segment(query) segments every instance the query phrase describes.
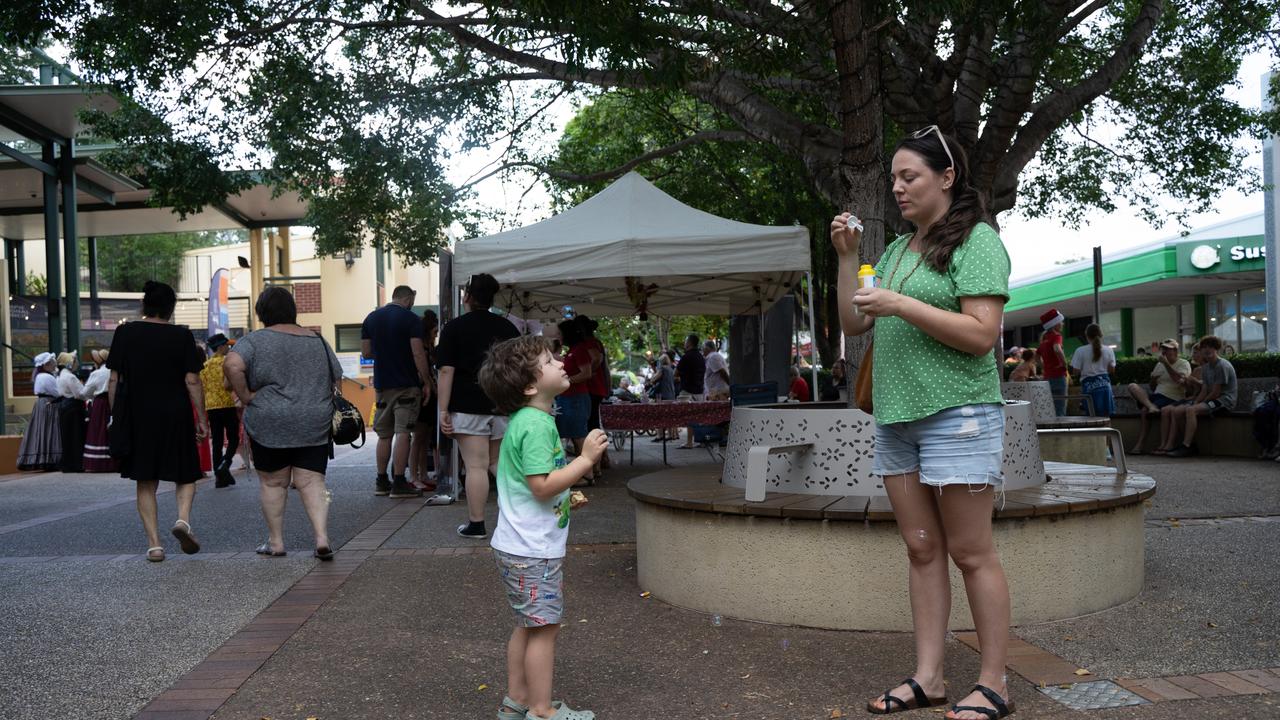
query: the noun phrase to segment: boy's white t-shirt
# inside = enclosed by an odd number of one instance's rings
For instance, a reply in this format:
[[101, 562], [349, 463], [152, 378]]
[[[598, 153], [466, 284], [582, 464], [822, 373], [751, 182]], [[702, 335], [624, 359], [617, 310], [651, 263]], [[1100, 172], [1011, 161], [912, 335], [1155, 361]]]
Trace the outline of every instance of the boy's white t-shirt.
[[527, 482], [527, 476], [547, 474], [565, 465], [565, 457], [554, 419], [550, 414], [536, 408], [526, 406], [510, 416], [508, 427], [502, 440], [497, 471], [497, 487], [499, 514], [491, 546], [499, 551], [516, 556], [543, 559], [561, 558], [565, 556], [570, 512], [570, 491], [566, 490], [549, 500], [542, 501], [533, 496]]
[[1093, 361], [1093, 347], [1089, 343], [1076, 349], [1070, 363], [1071, 367], [1079, 371], [1082, 379], [1095, 376], [1108, 374], [1108, 367], [1116, 362], [1114, 351], [1104, 344], [1101, 349], [1101, 357], [1099, 361]]

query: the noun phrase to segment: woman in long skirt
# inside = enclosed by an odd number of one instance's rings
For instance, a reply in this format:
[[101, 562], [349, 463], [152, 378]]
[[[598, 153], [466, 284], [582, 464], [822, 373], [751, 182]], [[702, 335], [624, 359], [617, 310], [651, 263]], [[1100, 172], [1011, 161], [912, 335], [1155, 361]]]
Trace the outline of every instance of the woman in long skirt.
[[35, 357], [36, 370], [33, 377], [36, 399], [31, 418], [20, 445], [17, 465], [21, 471], [56, 471], [61, 460], [62, 448], [58, 406], [60, 400], [56, 378], [57, 367], [55, 354], [44, 352]]
[[63, 352], [56, 358], [60, 367], [57, 384], [61, 399], [59, 405], [59, 417], [63, 452], [59, 467], [62, 472], [73, 473], [83, 472], [83, 452], [86, 424], [86, 414], [84, 386], [75, 373], [79, 363], [75, 353]]
[[92, 473], [115, 472], [119, 469], [116, 462], [109, 454], [108, 428], [111, 415], [108, 390], [110, 371], [105, 364], [110, 351], [103, 349], [91, 351], [91, 356], [97, 367], [90, 375], [85, 384], [85, 393], [91, 400], [89, 415], [89, 423], [84, 448], [84, 471]]

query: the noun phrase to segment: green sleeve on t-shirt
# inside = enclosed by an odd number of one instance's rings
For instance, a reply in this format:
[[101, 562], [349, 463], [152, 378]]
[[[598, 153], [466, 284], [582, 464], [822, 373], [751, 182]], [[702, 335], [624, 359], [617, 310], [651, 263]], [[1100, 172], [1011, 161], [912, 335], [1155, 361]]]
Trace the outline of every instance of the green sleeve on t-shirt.
[[1000, 297], [1007, 302], [1009, 298], [1009, 279], [1011, 264], [1005, 245], [994, 229], [986, 223], [980, 223], [974, 227], [966, 241], [954, 252], [950, 263], [949, 274], [956, 288], [955, 297], [970, 297], [993, 296]]

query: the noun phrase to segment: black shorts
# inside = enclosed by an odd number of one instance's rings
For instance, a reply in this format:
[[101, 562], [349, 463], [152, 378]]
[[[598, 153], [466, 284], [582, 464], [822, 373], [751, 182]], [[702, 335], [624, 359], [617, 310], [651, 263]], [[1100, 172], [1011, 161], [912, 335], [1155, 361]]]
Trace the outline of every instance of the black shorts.
[[1218, 415], [1227, 413], [1232, 409], [1223, 404], [1223, 402], [1219, 399], [1214, 399], [1200, 403], [1208, 408], [1208, 415]]
[[263, 472], [275, 472], [291, 467], [318, 473], [322, 475], [326, 473], [329, 456], [329, 444], [308, 447], [276, 448], [265, 447], [250, 439], [254, 467]]
[[1175, 400], [1157, 392], [1150, 395], [1150, 400], [1157, 408], [1162, 409], [1167, 406], [1176, 406], [1186, 404], [1187, 400]]

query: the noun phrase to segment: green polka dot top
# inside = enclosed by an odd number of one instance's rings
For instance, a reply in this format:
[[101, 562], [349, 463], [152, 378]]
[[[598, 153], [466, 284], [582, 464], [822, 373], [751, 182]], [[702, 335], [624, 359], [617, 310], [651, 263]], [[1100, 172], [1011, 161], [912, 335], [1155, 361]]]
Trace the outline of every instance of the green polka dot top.
[[[978, 357], [945, 345], [899, 317], [881, 317], [875, 323], [872, 397], [876, 421], [885, 424], [915, 421], [949, 408], [972, 404], [1001, 403], [1000, 378], [992, 352]], [[911, 234], [894, 239], [876, 266], [877, 285], [951, 312], [960, 312], [961, 297], [996, 296], [1009, 300], [1010, 259], [1000, 237], [992, 226], [979, 222], [953, 254], [947, 273], [939, 273], [922, 261], [919, 254], [907, 248]]]

